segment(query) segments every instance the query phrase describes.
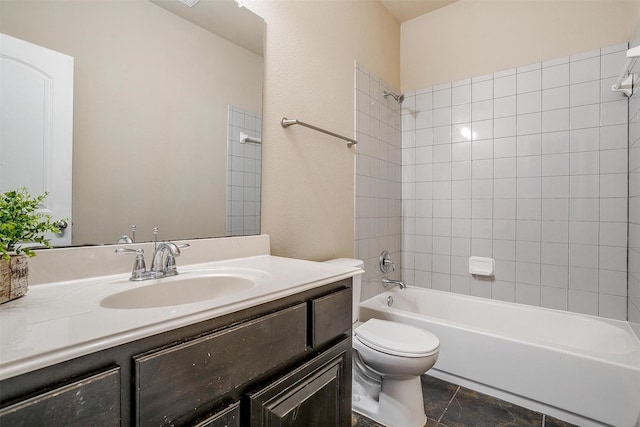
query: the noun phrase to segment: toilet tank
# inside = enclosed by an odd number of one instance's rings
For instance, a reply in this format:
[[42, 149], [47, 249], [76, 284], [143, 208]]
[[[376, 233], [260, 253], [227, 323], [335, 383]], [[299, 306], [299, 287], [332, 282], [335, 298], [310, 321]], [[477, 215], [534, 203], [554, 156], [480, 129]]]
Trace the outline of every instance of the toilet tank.
[[[361, 297], [362, 275], [358, 275], [353, 277], [353, 287], [352, 310], [352, 321], [355, 322], [358, 320], [360, 297]], [[344, 258], [340, 258], [336, 259], [332, 259], [324, 262], [335, 263], [350, 267], [360, 268], [364, 270], [364, 262], [358, 259]]]

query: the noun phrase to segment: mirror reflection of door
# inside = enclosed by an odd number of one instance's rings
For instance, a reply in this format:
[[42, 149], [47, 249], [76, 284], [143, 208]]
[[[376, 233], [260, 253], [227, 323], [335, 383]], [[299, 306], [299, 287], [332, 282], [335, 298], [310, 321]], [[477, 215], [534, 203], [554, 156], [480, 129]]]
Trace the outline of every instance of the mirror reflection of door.
[[0, 33], [0, 193], [24, 187], [34, 196], [49, 192], [41, 210], [56, 219], [66, 218], [68, 225], [61, 233], [48, 236], [54, 246], [70, 246], [72, 233], [71, 226], [73, 101], [73, 78], [74, 62], [73, 57]]

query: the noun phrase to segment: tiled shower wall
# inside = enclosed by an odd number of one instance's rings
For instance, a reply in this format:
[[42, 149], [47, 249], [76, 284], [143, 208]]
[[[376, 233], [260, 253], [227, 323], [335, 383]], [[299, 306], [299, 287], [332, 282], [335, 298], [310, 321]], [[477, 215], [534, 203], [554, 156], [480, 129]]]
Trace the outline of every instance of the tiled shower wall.
[[[639, 93], [634, 93], [629, 100], [629, 249], [628, 300], [627, 304], [628, 310], [628, 319], [640, 337], [640, 97]], [[637, 61], [632, 70], [636, 79], [636, 92], [638, 86], [637, 79], [640, 73], [640, 61]], [[635, 47], [640, 43], [634, 43]]]
[[[627, 98], [610, 90], [624, 63], [627, 44], [623, 44], [407, 93], [402, 108], [403, 206], [402, 277], [409, 284], [471, 295], [621, 319], [627, 318], [626, 248], [627, 240]], [[496, 276], [490, 279], [470, 276], [467, 258], [472, 255], [495, 258]]]
[[355, 255], [366, 263], [361, 299], [366, 299], [382, 291], [381, 282], [382, 274], [377, 263], [384, 248], [389, 251], [396, 264], [396, 272], [388, 276], [392, 278], [400, 278], [401, 204], [401, 151], [400, 106], [392, 97], [384, 98], [382, 92], [394, 90], [374, 74], [357, 64], [355, 70], [356, 139], [359, 143], [356, 147], [355, 183], [356, 193], [355, 202], [356, 222]]
[[262, 120], [260, 114], [228, 105], [227, 159], [227, 202], [226, 231], [227, 235], [251, 235], [260, 233], [261, 144], [250, 142], [240, 143], [240, 131], [254, 138], [261, 139]]

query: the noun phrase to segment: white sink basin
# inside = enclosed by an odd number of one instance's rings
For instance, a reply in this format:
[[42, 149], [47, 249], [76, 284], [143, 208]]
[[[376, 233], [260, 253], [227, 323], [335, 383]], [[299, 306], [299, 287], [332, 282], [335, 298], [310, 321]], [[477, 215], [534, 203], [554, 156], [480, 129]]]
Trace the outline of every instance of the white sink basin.
[[166, 279], [153, 280], [150, 284], [121, 292], [108, 296], [101, 300], [100, 305], [105, 308], [124, 309], [136, 309], [162, 307], [186, 304], [225, 297], [248, 290], [256, 285], [254, 281], [247, 278], [229, 274], [210, 274], [187, 277], [176, 276]]

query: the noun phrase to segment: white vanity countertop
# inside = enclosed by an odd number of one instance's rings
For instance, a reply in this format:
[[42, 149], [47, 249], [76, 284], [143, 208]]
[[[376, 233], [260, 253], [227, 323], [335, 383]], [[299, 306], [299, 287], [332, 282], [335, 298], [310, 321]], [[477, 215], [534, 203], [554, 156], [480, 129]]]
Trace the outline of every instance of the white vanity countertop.
[[128, 280], [129, 274], [123, 274], [31, 286], [26, 296], [0, 305], [0, 379], [4, 379], [104, 349], [250, 307], [360, 274], [362, 270], [340, 265], [262, 255], [251, 257], [199, 264], [179, 266], [180, 276], [186, 278], [203, 270], [220, 269], [220, 273], [238, 271], [254, 271], [256, 285], [249, 289], [224, 297], [192, 303], [166, 307], [135, 309], [117, 309], [101, 307], [100, 301], [107, 296], [137, 287], [152, 285], [154, 281], [132, 282]]

